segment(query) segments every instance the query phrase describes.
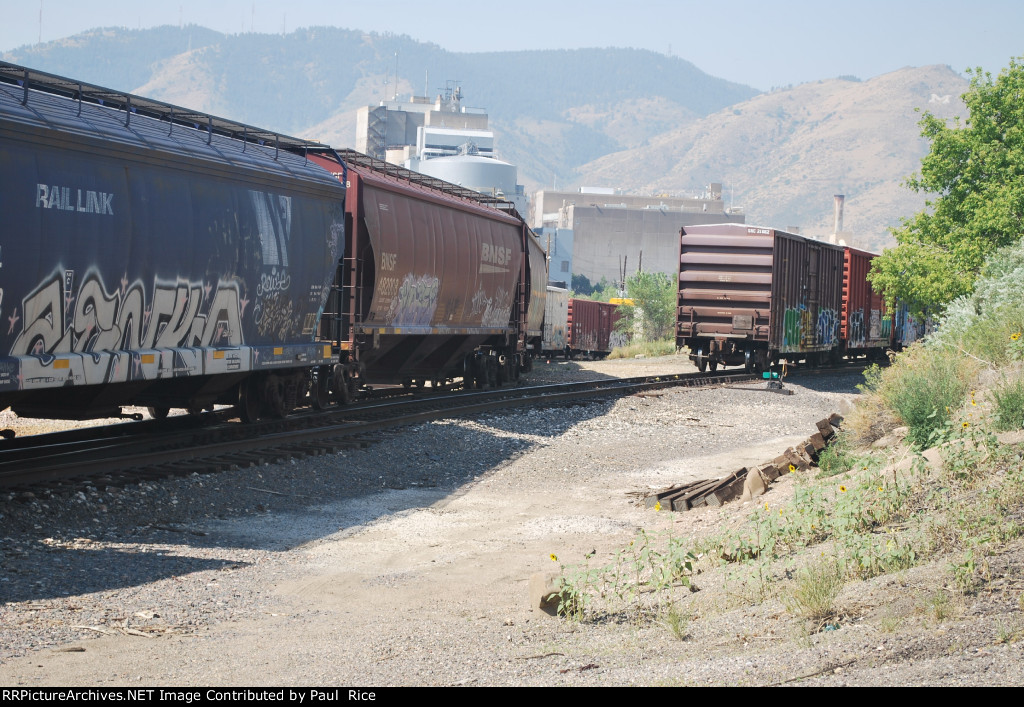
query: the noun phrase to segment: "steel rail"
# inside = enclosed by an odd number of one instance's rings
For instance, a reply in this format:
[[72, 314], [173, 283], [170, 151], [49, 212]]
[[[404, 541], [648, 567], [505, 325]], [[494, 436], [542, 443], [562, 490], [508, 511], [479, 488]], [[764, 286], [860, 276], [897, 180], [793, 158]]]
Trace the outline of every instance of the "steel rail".
[[526, 406], [555, 406], [581, 400], [622, 395], [680, 385], [703, 387], [753, 380], [754, 376], [737, 371], [712, 374], [678, 374], [626, 379], [604, 379], [572, 383], [478, 391], [332, 409], [254, 425], [225, 424], [164, 434], [148, 433], [135, 438], [102, 437], [91, 446], [80, 443], [42, 446], [37, 457], [27, 457], [25, 448], [10, 460], [0, 450], [0, 487], [25, 486], [66, 479], [116, 475], [129, 479], [173, 474], [177, 465], [180, 473], [218, 470], [262, 460], [306, 456], [357, 443], [386, 429], [437, 419], [460, 417]]

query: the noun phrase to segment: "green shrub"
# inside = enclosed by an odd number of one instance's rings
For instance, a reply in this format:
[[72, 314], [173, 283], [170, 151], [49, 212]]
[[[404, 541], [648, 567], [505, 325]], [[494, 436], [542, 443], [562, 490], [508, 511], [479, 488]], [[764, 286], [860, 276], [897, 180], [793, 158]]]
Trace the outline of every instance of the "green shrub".
[[676, 354], [675, 339], [664, 339], [656, 341], [640, 341], [632, 343], [626, 346], [614, 348], [608, 356], [609, 359], [626, 358], [633, 358], [637, 355], [643, 355], [648, 358], [671, 355]]
[[1024, 428], [1024, 378], [1018, 377], [1017, 379], [1007, 383], [991, 391], [996, 405], [996, 428], [1004, 431]]
[[856, 457], [851, 451], [848, 443], [843, 435], [840, 435], [819, 454], [818, 465], [821, 470], [820, 477], [827, 477], [848, 471], [856, 461]]
[[1014, 245], [997, 250], [986, 262], [980, 278], [975, 282], [974, 291], [951, 302], [945, 310], [936, 332], [929, 336], [925, 344], [928, 348], [943, 348], [958, 349], [964, 354], [977, 357], [990, 364], [1000, 364], [1015, 358], [1015, 350], [1020, 351], [1020, 334], [1024, 328], [1024, 240]]
[[888, 369], [874, 369], [866, 372], [866, 389], [879, 395], [909, 429], [907, 440], [919, 447], [925, 447], [934, 433], [943, 429], [951, 419], [951, 413], [962, 405], [976, 366], [959, 352], [945, 348], [912, 346]]

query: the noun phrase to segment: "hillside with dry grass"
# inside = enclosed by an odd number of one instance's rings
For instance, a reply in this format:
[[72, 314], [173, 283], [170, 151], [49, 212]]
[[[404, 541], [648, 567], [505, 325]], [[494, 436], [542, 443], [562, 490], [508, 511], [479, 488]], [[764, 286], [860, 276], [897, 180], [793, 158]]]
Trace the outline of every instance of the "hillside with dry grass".
[[[723, 182], [726, 199], [745, 210], [747, 221], [822, 235], [832, 231], [832, 196], [840, 192], [847, 196], [845, 227], [862, 246], [878, 249], [887, 239], [887, 229], [924, 206], [924, 198], [901, 187], [901, 181], [915, 170], [927, 147], [918, 134], [919, 107], [946, 119], [964, 113], [959, 98], [968, 83], [949, 67], [904, 68], [863, 82], [851, 77], [810, 83], [758, 95], [754, 89], [711, 77], [683, 59], [631, 48], [458, 54], [402, 36], [369, 34], [337, 28], [310, 28], [283, 35], [224, 35], [198, 27], [165, 27], [148, 30], [104, 29], [3, 54], [3, 59], [342, 147], [354, 146], [356, 109], [388, 97], [436, 92], [449, 79], [459, 79], [467, 105], [488, 110], [499, 156], [517, 165], [527, 192], [543, 187], [606, 186], [642, 193], [691, 194], [710, 182]], [[400, 62], [397, 84], [394, 76], [396, 52]]]
[[879, 248], [885, 240], [887, 229], [924, 206], [924, 198], [900, 186], [904, 178], [917, 169], [928, 145], [919, 135], [920, 108], [946, 119], [966, 114], [959, 98], [968, 85], [962, 77], [945, 66], [903, 69], [862, 82], [839, 79], [811, 83], [762, 95], [657, 136], [644, 146], [610, 155], [580, 167], [581, 180], [588, 184], [625, 183], [643, 192], [672, 192], [682, 186], [719, 181], [725, 183], [725, 197], [746, 210], [747, 221], [779, 227], [798, 226], [811, 235], [824, 235], [832, 232], [833, 194], [846, 194], [844, 230], [852, 232], [860, 245]]

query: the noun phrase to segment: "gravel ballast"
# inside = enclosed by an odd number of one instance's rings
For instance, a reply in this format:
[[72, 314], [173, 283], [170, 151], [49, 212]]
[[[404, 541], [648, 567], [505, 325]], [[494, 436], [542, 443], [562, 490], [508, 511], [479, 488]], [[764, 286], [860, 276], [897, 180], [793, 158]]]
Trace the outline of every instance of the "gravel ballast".
[[[789, 382], [790, 397], [756, 390], [674, 388], [647, 395], [421, 424], [394, 432], [365, 449], [230, 472], [143, 483], [122, 489], [0, 494], [0, 676], [3, 685], [561, 685], [770, 684], [791, 681], [831, 684], [1021, 684], [1021, 642], [986, 642], [980, 617], [973, 624], [968, 607], [955, 625], [885, 635], [872, 624], [871, 612], [884, 609], [886, 581], [926, 587], [933, 577], [912, 571], [848, 587], [843, 594], [861, 617], [828, 634], [800, 636], [778, 599], [750, 605], [709, 586], [701, 591], [685, 642], [661, 625], [623, 622], [578, 625], [529, 607], [529, 576], [577, 562], [592, 551], [601, 559], [629, 542], [639, 528], [685, 535], [740, 522], [751, 504], [673, 514], [644, 509], [641, 497], [654, 488], [722, 474], [772, 458], [814, 431], [814, 423], [856, 399], [856, 373]], [[693, 370], [684, 357], [645, 360], [540, 363], [529, 380], [554, 382], [598, 376], [653, 375]], [[784, 478], [758, 502], [776, 503], [793, 490]]]

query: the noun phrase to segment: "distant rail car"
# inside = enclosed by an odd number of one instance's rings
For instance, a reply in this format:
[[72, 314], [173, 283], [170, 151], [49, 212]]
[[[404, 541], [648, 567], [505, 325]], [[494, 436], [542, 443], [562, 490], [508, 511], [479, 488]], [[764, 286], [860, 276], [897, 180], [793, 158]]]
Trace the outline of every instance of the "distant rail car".
[[605, 358], [615, 347], [625, 344], [627, 336], [615, 331], [615, 326], [619, 319], [618, 305], [590, 300], [571, 298], [568, 303], [567, 314], [568, 348], [571, 356], [584, 356], [592, 358]]
[[691, 360], [703, 371], [721, 366], [744, 366], [748, 371], [764, 370], [781, 359], [815, 364], [844, 355], [876, 355], [892, 344], [891, 319], [866, 277], [873, 254], [817, 241], [776, 229], [734, 224], [685, 226], [680, 233], [676, 335], [677, 346], [688, 346]]

